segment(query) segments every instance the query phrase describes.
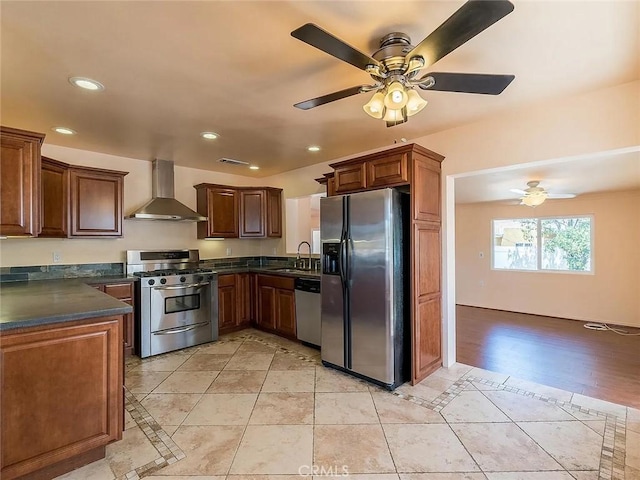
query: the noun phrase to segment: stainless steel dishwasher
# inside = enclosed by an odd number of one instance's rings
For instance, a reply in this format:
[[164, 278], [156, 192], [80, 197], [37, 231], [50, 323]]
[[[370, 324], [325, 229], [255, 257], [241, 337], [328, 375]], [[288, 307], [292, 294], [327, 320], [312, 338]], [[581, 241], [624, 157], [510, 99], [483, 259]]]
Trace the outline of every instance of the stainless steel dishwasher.
[[296, 320], [297, 338], [304, 343], [320, 348], [321, 344], [321, 302], [320, 287], [321, 283], [320, 279], [310, 278], [296, 278], [295, 285]]

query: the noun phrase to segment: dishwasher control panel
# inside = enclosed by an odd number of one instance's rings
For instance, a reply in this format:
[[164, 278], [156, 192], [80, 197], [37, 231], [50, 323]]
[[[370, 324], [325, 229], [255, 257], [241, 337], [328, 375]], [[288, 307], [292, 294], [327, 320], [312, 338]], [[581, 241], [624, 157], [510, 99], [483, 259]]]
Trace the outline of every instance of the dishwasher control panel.
[[320, 293], [320, 286], [321, 284], [320, 279], [296, 278], [295, 281], [295, 289], [298, 290], [314, 293]]

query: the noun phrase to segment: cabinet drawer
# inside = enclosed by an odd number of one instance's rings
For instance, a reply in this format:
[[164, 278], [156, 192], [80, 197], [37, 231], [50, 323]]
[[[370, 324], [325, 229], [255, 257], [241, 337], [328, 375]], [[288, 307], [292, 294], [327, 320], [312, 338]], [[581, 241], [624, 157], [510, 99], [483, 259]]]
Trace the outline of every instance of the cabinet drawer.
[[408, 165], [407, 153], [399, 153], [394, 155], [372, 160], [367, 162], [367, 185], [369, 188], [374, 187], [385, 187], [405, 184], [409, 182]]
[[227, 286], [231, 286], [235, 285], [235, 274], [224, 274], [218, 276], [218, 286], [221, 287]]
[[104, 292], [109, 295], [117, 299], [129, 299], [133, 297], [133, 283], [125, 283], [121, 284], [104, 284]]
[[273, 275], [258, 274], [258, 287], [263, 287], [261, 286], [283, 289], [294, 290], [295, 279], [293, 277], [289, 277]]

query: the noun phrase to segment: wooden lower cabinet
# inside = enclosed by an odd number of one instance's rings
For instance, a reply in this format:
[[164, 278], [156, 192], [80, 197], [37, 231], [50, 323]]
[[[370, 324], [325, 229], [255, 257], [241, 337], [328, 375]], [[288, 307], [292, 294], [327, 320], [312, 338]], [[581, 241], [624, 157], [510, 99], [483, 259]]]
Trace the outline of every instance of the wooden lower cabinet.
[[248, 273], [240, 273], [236, 274], [224, 274], [218, 276], [218, 333], [221, 334], [232, 332], [250, 326], [252, 318], [251, 313], [251, 286], [252, 284], [251, 279], [254, 274]]
[[29, 478], [52, 478], [79, 466], [78, 458], [87, 463], [104, 455], [104, 445], [121, 438], [123, 427], [123, 389], [122, 316], [109, 316], [59, 324], [13, 330], [0, 334], [1, 398], [0, 413], [1, 417], [0, 436], [1, 453], [0, 478], [10, 480], [25, 476]]
[[[131, 282], [124, 282], [122, 283], [115, 283], [93, 284], [91, 286], [109, 295], [130, 305], [135, 309], [136, 307], [134, 299], [134, 284]], [[124, 356], [135, 354], [135, 340], [134, 313], [124, 314], [123, 332]]]
[[289, 338], [296, 338], [296, 330], [294, 278], [281, 276], [258, 274], [257, 279], [256, 320], [256, 325], [261, 328]]

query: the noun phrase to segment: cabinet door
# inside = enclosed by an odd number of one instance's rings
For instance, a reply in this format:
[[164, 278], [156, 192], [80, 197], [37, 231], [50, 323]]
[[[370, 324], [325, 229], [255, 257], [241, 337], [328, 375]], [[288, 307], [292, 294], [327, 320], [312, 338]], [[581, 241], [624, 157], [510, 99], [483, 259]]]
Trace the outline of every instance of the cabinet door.
[[275, 289], [276, 309], [276, 330], [281, 334], [290, 337], [296, 337], [295, 297], [295, 294], [293, 290], [280, 289]]
[[41, 174], [41, 237], [61, 237], [66, 238], [68, 235], [68, 195], [69, 165], [57, 161], [46, 157], [42, 157]]
[[219, 333], [224, 333], [233, 330], [236, 325], [237, 312], [236, 308], [237, 300], [237, 294], [235, 274], [227, 274], [218, 276], [218, 327]]
[[[114, 284], [105, 284], [101, 290], [107, 294], [128, 304], [135, 308], [133, 289], [133, 283], [127, 282], [126, 283]], [[133, 313], [124, 314], [123, 323], [123, 335], [124, 353], [126, 357], [135, 353], [135, 348], [134, 317]]]
[[267, 237], [282, 237], [282, 190], [278, 189], [267, 189]]
[[275, 330], [276, 326], [275, 314], [276, 316], [275, 308], [276, 300], [275, 295], [276, 289], [272, 286], [260, 284], [262, 283], [258, 279], [258, 287], [257, 291], [258, 295], [257, 308], [257, 316], [256, 321], [257, 325], [263, 328], [271, 330]]
[[123, 205], [123, 174], [117, 174], [95, 169], [88, 169], [72, 167], [69, 174], [70, 178], [70, 237], [122, 237]]
[[239, 235], [241, 238], [248, 237], [265, 237], [266, 210], [266, 193], [264, 189], [254, 190], [243, 190], [239, 190], [240, 204], [240, 228]]
[[336, 168], [334, 177], [335, 183], [335, 192], [338, 194], [359, 191], [366, 188], [365, 163], [358, 163]]
[[198, 191], [197, 196], [197, 208], [199, 213], [207, 217], [207, 222], [198, 222], [198, 238], [216, 237], [225, 238], [238, 238], [238, 195], [236, 189], [211, 186], [201, 186], [197, 186]]
[[[71, 325], [61, 324], [14, 333], [8, 332], [3, 335], [0, 351], [0, 362], [2, 366], [0, 439], [1, 461], [0, 478], [16, 478], [98, 448], [121, 438], [121, 417], [123, 413], [123, 372], [121, 316], [92, 319], [89, 323]], [[32, 478], [46, 478], [37, 475]]]
[[39, 198], [40, 186], [40, 145], [45, 135], [3, 127], [0, 131], [1, 136], [0, 150], [0, 235], [25, 236], [38, 236], [40, 228]]
[[380, 188], [401, 185], [409, 183], [408, 154], [405, 152], [393, 154], [379, 158], [370, 160], [366, 162], [367, 176], [367, 188]]
[[237, 326], [248, 326], [251, 322], [251, 279], [249, 273], [236, 274], [237, 298]]

